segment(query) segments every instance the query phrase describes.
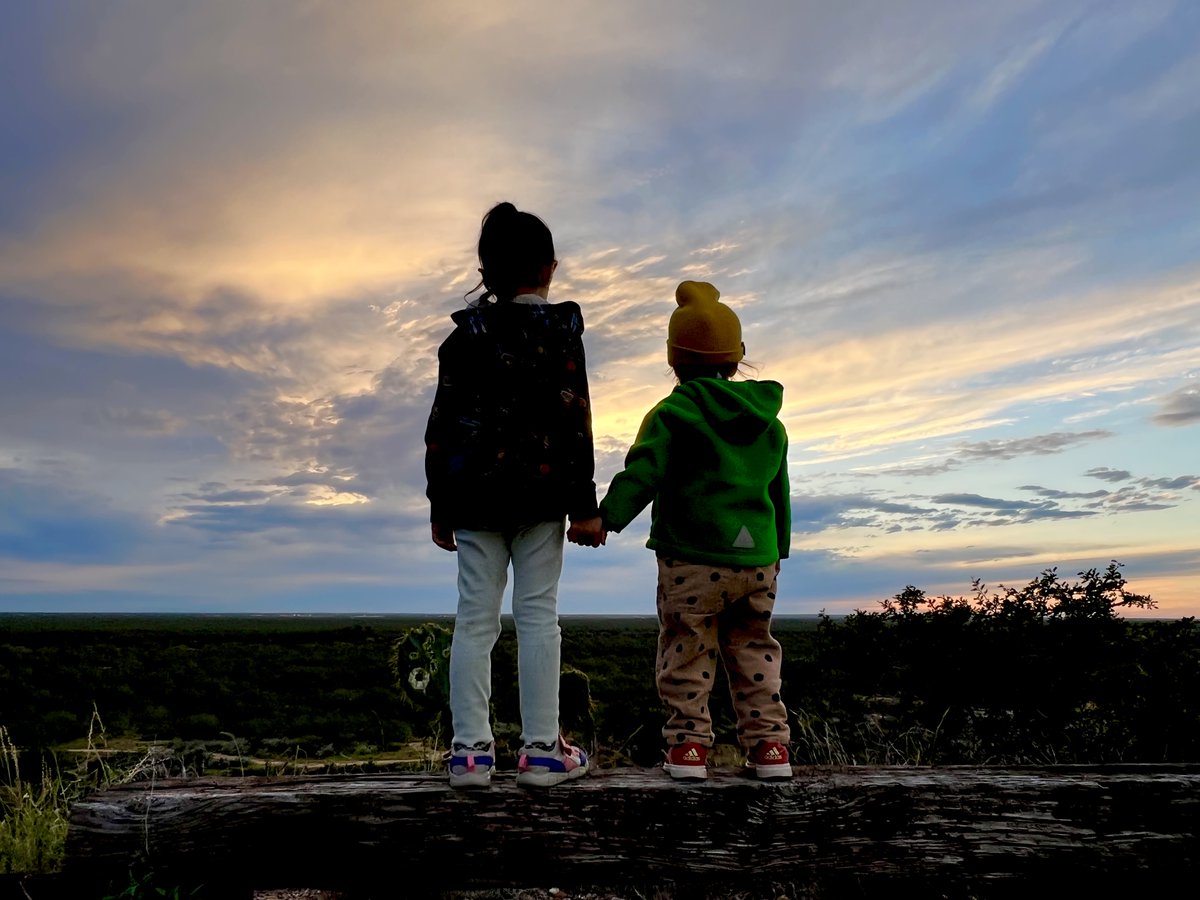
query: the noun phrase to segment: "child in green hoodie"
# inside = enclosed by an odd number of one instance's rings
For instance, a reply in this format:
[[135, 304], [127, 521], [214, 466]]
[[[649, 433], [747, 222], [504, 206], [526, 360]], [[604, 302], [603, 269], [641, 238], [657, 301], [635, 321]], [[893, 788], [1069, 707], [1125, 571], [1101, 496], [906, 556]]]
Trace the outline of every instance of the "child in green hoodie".
[[737, 720], [737, 734], [751, 773], [760, 778], [791, 778], [787, 711], [781, 699], [781, 649], [770, 630], [780, 560], [789, 556], [790, 510], [786, 432], [779, 418], [783, 386], [773, 381], [731, 380], [744, 356], [740, 322], [712, 284], [684, 280], [676, 290], [677, 305], [669, 323], [667, 356], [679, 382], [677, 388], [646, 415], [635, 441], [600, 506], [604, 531], [620, 532], [651, 503], [652, 517], [648, 545], [659, 556], [657, 600], [659, 631], [656, 679], [659, 694], [671, 713], [662, 733], [667, 744], [664, 768], [673, 778], [705, 779], [707, 755], [714, 741], [709, 701], [718, 654], [725, 667]]

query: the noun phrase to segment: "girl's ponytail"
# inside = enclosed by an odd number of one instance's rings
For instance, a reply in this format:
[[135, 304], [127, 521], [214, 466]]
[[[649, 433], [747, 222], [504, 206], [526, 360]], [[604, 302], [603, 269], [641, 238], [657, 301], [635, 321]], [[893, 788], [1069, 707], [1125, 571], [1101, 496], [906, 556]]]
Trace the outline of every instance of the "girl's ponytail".
[[467, 296], [483, 287], [485, 291], [477, 301], [480, 306], [492, 302], [506, 302], [512, 299], [520, 288], [539, 287], [544, 267], [552, 264], [555, 258], [552, 235], [543, 221], [531, 213], [519, 211], [510, 201], [496, 204], [483, 218], [478, 246], [482, 280]]

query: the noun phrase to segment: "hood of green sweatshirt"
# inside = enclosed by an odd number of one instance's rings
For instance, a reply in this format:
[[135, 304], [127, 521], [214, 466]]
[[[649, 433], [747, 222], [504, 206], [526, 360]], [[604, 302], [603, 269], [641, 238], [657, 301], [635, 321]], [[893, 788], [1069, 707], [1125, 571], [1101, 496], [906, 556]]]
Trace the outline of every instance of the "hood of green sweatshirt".
[[752, 442], [775, 422], [782, 406], [782, 385], [773, 381], [731, 381], [714, 378], [696, 378], [676, 387], [663, 404], [675, 414], [696, 424], [704, 424], [723, 439], [731, 443], [743, 444]]

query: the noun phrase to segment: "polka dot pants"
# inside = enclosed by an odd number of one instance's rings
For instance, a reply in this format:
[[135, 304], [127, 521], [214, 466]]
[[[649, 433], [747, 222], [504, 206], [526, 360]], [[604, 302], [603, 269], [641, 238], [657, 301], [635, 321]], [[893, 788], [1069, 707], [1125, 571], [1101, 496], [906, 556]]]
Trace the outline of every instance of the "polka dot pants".
[[728, 567], [697, 564], [660, 557], [657, 602], [660, 627], [659, 632], [656, 680], [659, 694], [670, 710], [670, 717], [662, 732], [669, 745], [691, 740], [710, 747], [714, 739], [709, 701], [718, 655], [726, 668], [736, 717], [739, 743], [747, 753], [761, 740], [772, 740], [787, 744], [790, 738], [786, 709], [781, 699], [781, 647], [769, 631], [775, 599], [778, 563], [763, 567]]

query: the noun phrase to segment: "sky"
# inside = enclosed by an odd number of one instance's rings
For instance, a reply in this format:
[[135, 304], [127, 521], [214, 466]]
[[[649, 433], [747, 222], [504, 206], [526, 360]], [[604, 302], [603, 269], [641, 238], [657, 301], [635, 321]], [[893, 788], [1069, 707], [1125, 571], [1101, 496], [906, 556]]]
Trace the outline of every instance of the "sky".
[[[1020, 587], [1051, 567], [1066, 579], [1117, 560], [1132, 589], [1157, 601], [1156, 617], [1200, 614], [1200, 3], [1060, 0], [852, 2], [463, 2], [458, 0], [10, 2], [0, 48], [0, 611], [450, 613], [455, 606], [455, 557], [431, 544], [422, 457], [439, 347], [476, 279], [479, 219], [501, 199], [542, 216], [554, 234], [559, 265], [549, 297], [582, 306], [601, 497], [647, 411], [673, 388], [664, 339], [679, 280], [710, 280], [742, 319], [752, 376], [783, 383], [793, 510], [792, 548], [780, 578], [777, 614], [851, 613], [915, 585], [931, 595], [969, 596], [973, 584]], [[655, 567], [647, 511], [603, 548], [567, 547], [558, 603], [563, 614], [653, 614]]]

